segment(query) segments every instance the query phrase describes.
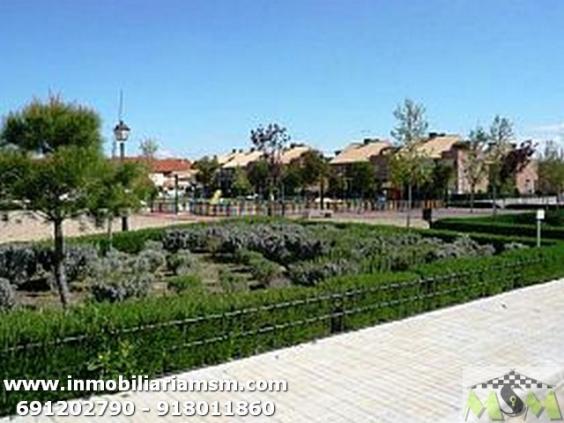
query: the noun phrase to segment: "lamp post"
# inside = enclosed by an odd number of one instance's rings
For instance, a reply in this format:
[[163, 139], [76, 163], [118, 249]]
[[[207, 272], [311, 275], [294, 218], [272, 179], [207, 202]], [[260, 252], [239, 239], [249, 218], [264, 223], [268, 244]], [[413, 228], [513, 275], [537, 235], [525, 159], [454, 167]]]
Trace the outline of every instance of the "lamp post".
[[[114, 134], [115, 140], [119, 145], [120, 154], [119, 156], [122, 163], [125, 159], [125, 143], [129, 137], [130, 129], [124, 122], [120, 119], [118, 124], [114, 128], [113, 132]], [[128, 220], [127, 211], [124, 211], [124, 215], [122, 217], [122, 231], [128, 231]]]
[[545, 218], [545, 210], [543, 209], [538, 209], [536, 213], [537, 233], [537, 247], [540, 248], [541, 246], [541, 226], [542, 222]]
[[179, 212], [179, 176], [177, 173], [174, 175], [175, 191], [175, 214], [178, 214]]

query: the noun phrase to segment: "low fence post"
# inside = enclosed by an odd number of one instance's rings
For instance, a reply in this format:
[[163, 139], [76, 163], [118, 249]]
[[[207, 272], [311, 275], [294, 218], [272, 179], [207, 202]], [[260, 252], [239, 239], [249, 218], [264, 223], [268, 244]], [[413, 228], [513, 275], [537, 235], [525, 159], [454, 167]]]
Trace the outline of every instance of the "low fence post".
[[342, 296], [339, 294], [334, 297], [332, 308], [331, 327], [331, 334], [340, 333], [344, 331], [344, 305]]

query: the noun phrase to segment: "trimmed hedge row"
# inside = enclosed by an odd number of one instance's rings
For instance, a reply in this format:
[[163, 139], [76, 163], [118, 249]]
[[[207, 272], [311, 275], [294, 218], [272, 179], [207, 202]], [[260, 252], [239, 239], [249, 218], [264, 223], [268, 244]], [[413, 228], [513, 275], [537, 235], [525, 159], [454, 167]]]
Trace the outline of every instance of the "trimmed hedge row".
[[[488, 221], [481, 220], [478, 218], [446, 218], [437, 220], [431, 224], [431, 229], [478, 233], [486, 233], [495, 235], [531, 237], [536, 237], [536, 225], [530, 225], [507, 223], [502, 221], [498, 222], [494, 220]], [[564, 240], [564, 227], [558, 227], [543, 225], [542, 230], [542, 234], [543, 238], [559, 240]]]
[[[197, 293], [168, 297], [149, 298], [116, 305], [106, 304], [90, 304], [65, 312], [54, 310], [35, 312], [22, 310], [7, 314], [0, 319], [0, 379], [57, 379], [65, 381], [68, 375], [83, 379], [112, 378], [118, 374], [155, 376], [221, 362], [315, 339], [345, 330], [352, 330], [483, 297], [518, 287], [529, 285], [564, 276], [564, 244], [550, 247], [509, 251], [498, 256], [460, 260], [447, 260], [413, 268], [411, 272], [357, 275], [332, 279], [312, 288], [295, 287], [284, 289], [222, 295], [205, 295]], [[86, 393], [66, 392], [0, 392], [0, 414], [12, 414], [18, 401], [64, 399]]]

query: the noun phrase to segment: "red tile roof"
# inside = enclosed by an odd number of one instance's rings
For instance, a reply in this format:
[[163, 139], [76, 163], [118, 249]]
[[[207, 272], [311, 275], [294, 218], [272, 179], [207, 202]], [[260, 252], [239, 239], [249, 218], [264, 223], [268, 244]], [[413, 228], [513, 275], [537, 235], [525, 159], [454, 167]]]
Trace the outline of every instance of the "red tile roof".
[[151, 166], [154, 173], [163, 173], [176, 172], [187, 171], [191, 169], [191, 162], [185, 159], [179, 158], [169, 158], [165, 159], [156, 159], [152, 162]]
[[141, 156], [134, 157], [126, 157], [125, 160], [130, 161], [145, 163], [149, 163], [151, 168], [151, 173], [160, 173], [183, 172], [188, 171], [192, 169], [192, 165], [190, 161], [186, 159], [180, 158], [149, 159]]

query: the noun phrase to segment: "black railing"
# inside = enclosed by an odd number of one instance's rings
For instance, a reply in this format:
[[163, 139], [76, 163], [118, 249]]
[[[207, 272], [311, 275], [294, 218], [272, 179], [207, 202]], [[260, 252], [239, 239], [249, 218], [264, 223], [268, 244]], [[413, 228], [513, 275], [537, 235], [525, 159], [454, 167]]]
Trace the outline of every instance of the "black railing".
[[[543, 262], [539, 258], [492, 265], [478, 270], [459, 272], [395, 283], [380, 284], [376, 286], [351, 289], [341, 292], [331, 292], [294, 300], [226, 311], [222, 313], [216, 313], [142, 325], [106, 331], [106, 335], [116, 338], [126, 335], [136, 335], [143, 336], [143, 332], [157, 331], [173, 327], [184, 327], [201, 323], [212, 323], [223, 320], [233, 320], [244, 316], [251, 317], [261, 312], [267, 312], [291, 308], [298, 308], [326, 302], [330, 304], [331, 311], [306, 319], [263, 327], [256, 330], [220, 334], [207, 339], [200, 339], [181, 345], [186, 346], [207, 344], [230, 338], [245, 337], [294, 326], [301, 326], [309, 322], [330, 321], [330, 333], [342, 332], [346, 322], [345, 317], [376, 309], [418, 302], [488, 286], [490, 281], [464, 284], [464, 280], [490, 272], [498, 272], [498, 279], [508, 279], [515, 282], [519, 270], [526, 266]], [[14, 345], [0, 350], [0, 357], [20, 351], [30, 351], [34, 349], [43, 349], [95, 340], [100, 335], [91, 333], [71, 336], [44, 342], [34, 342]], [[403, 298], [379, 300], [355, 307], [356, 299], [370, 294], [391, 292], [397, 295], [411, 288], [417, 288], [418, 294]], [[454, 282], [458, 285], [454, 288], [440, 289], [441, 285]], [[519, 287], [519, 283], [513, 283], [503, 289], [507, 290]], [[433, 310], [432, 304], [427, 304], [421, 311]], [[513, 272], [499, 272], [510, 268]]]

